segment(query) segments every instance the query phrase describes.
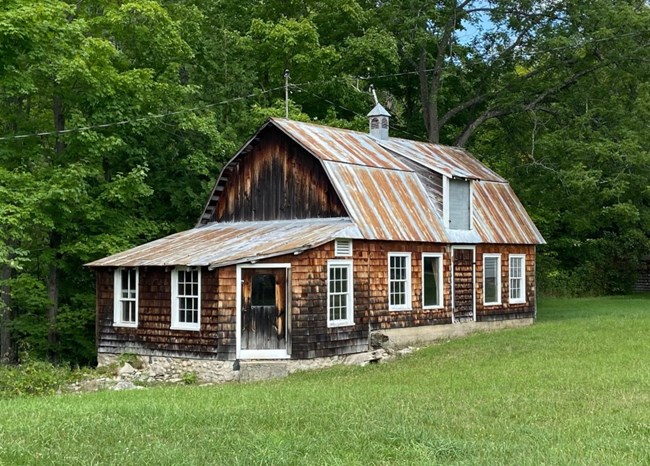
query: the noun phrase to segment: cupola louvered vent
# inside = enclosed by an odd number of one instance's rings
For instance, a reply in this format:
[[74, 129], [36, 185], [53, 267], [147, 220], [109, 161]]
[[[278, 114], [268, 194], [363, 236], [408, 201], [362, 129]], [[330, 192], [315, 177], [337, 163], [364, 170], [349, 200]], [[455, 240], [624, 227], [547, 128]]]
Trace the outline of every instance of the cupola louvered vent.
[[352, 255], [352, 239], [336, 239], [335, 242], [335, 256], [339, 257], [350, 256]]

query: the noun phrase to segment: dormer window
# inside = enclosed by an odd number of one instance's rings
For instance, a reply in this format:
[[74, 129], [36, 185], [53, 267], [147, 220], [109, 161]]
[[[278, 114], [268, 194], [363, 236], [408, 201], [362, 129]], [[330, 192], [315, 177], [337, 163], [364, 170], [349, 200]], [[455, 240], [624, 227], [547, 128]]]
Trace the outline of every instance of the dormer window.
[[445, 205], [447, 224], [448, 228], [454, 230], [467, 230], [471, 229], [471, 181], [463, 179], [454, 178], [448, 180], [447, 184], [446, 207]]

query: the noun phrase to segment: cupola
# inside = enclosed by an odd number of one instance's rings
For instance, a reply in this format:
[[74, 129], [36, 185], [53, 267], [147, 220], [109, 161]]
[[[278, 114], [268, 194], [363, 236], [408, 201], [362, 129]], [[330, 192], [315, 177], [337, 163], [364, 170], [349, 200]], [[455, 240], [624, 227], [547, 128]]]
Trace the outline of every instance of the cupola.
[[389, 123], [390, 115], [386, 109], [381, 104], [377, 103], [373, 109], [369, 112], [367, 116], [369, 120], [369, 134], [379, 140], [388, 140], [389, 136]]

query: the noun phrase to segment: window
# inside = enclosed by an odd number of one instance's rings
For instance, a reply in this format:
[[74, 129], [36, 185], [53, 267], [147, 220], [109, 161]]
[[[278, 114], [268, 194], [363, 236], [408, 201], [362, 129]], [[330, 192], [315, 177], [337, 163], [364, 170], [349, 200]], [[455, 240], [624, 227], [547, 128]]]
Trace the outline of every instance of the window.
[[410, 253], [388, 253], [389, 265], [389, 310], [411, 310], [411, 290]]
[[328, 304], [327, 308], [328, 316], [328, 327], [334, 327], [354, 324], [353, 311], [353, 283], [352, 279], [353, 269], [352, 261], [348, 260], [330, 260], [328, 263], [328, 279], [327, 294]]
[[501, 285], [500, 281], [501, 259], [500, 254], [483, 254], [483, 282], [484, 304], [487, 305], [496, 305], [501, 303]]
[[138, 268], [117, 268], [114, 273], [114, 326], [137, 327], [138, 321]]
[[471, 227], [471, 186], [469, 180], [455, 179], [448, 180], [449, 202], [448, 220], [450, 229], [461, 230], [469, 230]]
[[442, 307], [442, 254], [424, 253], [422, 259], [422, 263], [423, 271], [422, 275], [423, 279], [422, 286], [423, 308], [435, 308]]
[[335, 239], [335, 256], [339, 257], [352, 256], [352, 239]]
[[509, 303], [526, 303], [525, 290], [525, 255], [509, 255]]
[[194, 268], [187, 268], [181, 267], [173, 270], [171, 275], [172, 281], [172, 329], [193, 330], [199, 330], [200, 328], [200, 269]]
[[275, 276], [272, 274], [255, 274], [252, 278], [251, 306], [275, 306], [276, 302], [275, 291], [276, 291]]

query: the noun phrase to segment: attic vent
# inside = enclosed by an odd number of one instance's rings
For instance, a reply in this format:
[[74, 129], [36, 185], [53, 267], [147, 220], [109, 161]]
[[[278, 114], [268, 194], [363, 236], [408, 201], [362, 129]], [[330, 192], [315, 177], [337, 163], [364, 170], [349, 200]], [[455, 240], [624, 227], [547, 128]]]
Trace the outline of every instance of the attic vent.
[[352, 256], [352, 239], [335, 239], [335, 256], [339, 257], [340, 256]]

